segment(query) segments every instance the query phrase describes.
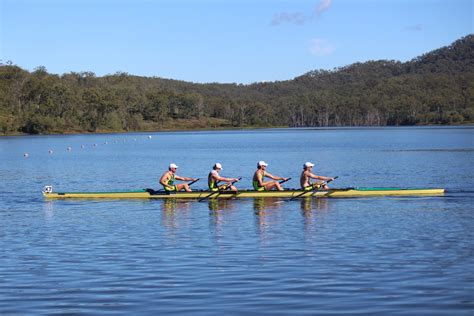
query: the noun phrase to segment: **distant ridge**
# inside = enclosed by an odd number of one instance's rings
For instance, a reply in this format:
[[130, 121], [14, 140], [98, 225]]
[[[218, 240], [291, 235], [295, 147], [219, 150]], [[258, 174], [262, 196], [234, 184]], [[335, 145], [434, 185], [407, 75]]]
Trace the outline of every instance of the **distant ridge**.
[[7, 134], [22, 133], [52, 133], [130, 131], [174, 129], [291, 126], [372, 126], [430, 124], [462, 124], [474, 122], [474, 36], [470, 34], [445, 47], [434, 50], [404, 63], [392, 60], [382, 60], [357, 63], [331, 70], [314, 70], [291, 80], [255, 83], [250, 85], [209, 83], [200, 84], [168, 79], [135, 76], [125, 73], [96, 77], [92, 72], [70, 73], [61, 76], [48, 73], [44, 67], [39, 67], [31, 73], [11, 64], [0, 65], [0, 133]]

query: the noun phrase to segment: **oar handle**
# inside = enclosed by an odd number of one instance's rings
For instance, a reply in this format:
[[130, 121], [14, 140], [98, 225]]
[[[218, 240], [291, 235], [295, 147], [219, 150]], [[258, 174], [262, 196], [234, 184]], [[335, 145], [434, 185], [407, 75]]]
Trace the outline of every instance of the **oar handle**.
[[239, 181], [243, 178], [241, 177], [240, 176], [237, 180], [233, 181], [229, 184], [225, 185], [225, 189], [226, 189], [230, 186]]
[[287, 178], [286, 180], [282, 180], [278, 183], [282, 184], [292, 179], [291, 177], [289, 178]]
[[322, 183], [325, 184], [326, 184], [333, 181], [339, 177], [337, 176], [336, 176], [331, 179], [324, 182]]

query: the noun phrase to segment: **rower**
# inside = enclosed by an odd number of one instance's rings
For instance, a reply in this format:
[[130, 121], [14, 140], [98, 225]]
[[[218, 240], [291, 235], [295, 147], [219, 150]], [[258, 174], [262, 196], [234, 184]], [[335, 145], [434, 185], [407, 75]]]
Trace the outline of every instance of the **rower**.
[[[314, 164], [310, 162], [306, 162], [303, 166], [303, 172], [301, 173], [300, 180], [301, 188], [306, 191], [323, 188], [324, 190], [328, 190], [329, 188], [325, 182], [330, 180], [331, 181], [335, 180], [334, 179], [334, 178], [316, 175], [317, 174], [312, 173], [312, 169], [314, 166]], [[315, 183], [311, 183], [310, 179], [323, 180], [323, 181]]]
[[[221, 164], [216, 162], [208, 176], [208, 186], [211, 191], [227, 190], [228, 189], [235, 192], [237, 191], [237, 188], [231, 183], [236, 182], [240, 180], [236, 178], [226, 178], [219, 175], [219, 172], [223, 169]], [[227, 184], [225, 184], [219, 185], [219, 182], [227, 182]]]
[[278, 177], [266, 172], [266, 167], [269, 165], [264, 161], [259, 161], [257, 165], [257, 169], [254, 174], [252, 183], [255, 190], [258, 191], [269, 191], [273, 189], [276, 189], [283, 192], [283, 188], [278, 181], [263, 181], [265, 177], [275, 180], [283, 180], [287, 182], [288, 178]]
[[172, 163], [169, 166], [169, 170], [164, 173], [161, 177], [160, 180], [160, 184], [163, 185], [165, 191], [171, 192], [175, 192], [183, 190], [190, 192], [192, 191], [190, 187], [187, 183], [177, 184], [175, 186], [174, 182], [175, 180], [186, 181], [194, 181], [198, 180], [194, 178], [183, 177], [176, 175], [176, 171], [178, 167], [176, 164]]

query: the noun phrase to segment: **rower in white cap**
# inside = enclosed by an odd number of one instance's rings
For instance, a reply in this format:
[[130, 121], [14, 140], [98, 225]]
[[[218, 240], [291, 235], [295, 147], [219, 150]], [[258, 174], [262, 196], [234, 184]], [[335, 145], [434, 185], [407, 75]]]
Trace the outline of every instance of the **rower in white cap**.
[[[240, 180], [236, 178], [226, 178], [219, 175], [219, 172], [223, 169], [221, 164], [216, 162], [208, 176], [208, 185], [210, 190], [212, 191], [225, 190], [229, 189], [232, 191], [237, 191], [237, 188], [231, 183], [236, 182]], [[227, 184], [219, 185], [219, 182], [227, 182]]]
[[193, 178], [183, 177], [176, 175], [176, 171], [178, 167], [176, 164], [172, 163], [169, 166], [169, 170], [164, 173], [161, 177], [160, 180], [160, 184], [163, 185], [165, 191], [174, 192], [180, 191], [184, 189], [185, 191], [190, 192], [192, 191], [188, 183], [177, 184], [173, 184], [175, 180], [186, 181], [197, 181], [197, 179]]
[[283, 191], [283, 187], [281, 185], [278, 181], [263, 181], [265, 177], [270, 178], [274, 180], [283, 180], [287, 182], [288, 178], [286, 178], [275, 176], [265, 171], [268, 164], [264, 161], [259, 161], [257, 165], [257, 169], [254, 174], [252, 183], [255, 190], [258, 191], [268, 191], [274, 189], [281, 191]]
[[[319, 176], [313, 173], [312, 174], [312, 169], [314, 166], [314, 164], [310, 162], [306, 162], [303, 166], [303, 172], [301, 173], [300, 180], [301, 188], [304, 190], [308, 191], [312, 190], [316, 188], [318, 189], [322, 187], [322, 188], [326, 190], [329, 189], [329, 188], [325, 182], [328, 181], [332, 181], [335, 179], [333, 178], [323, 176]], [[311, 183], [310, 179], [323, 180], [322, 182], [312, 183]]]

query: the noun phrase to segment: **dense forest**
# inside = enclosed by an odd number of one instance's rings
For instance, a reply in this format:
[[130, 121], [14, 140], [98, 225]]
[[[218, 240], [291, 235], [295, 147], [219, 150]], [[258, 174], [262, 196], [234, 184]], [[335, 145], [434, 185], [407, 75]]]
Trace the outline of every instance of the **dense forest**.
[[0, 134], [28, 133], [32, 134], [85, 132], [136, 131], [171, 129], [286, 126], [294, 127], [313, 126], [369, 126], [435, 124], [457, 124], [474, 122], [474, 35], [469, 35], [449, 45], [403, 63], [391, 60], [373, 61], [355, 64], [331, 70], [316, 70], [286, 81], [252, 83], [248, 85], [238, 84], [199, 84], [153, 77], [142, 77], [121, 73], [99, 77], [91, 72], [73, 72], [61, 75], [51, 74], [43, 67], [37, 67], [33, 72], [29, 72], [9, 62], [0, 64]]

